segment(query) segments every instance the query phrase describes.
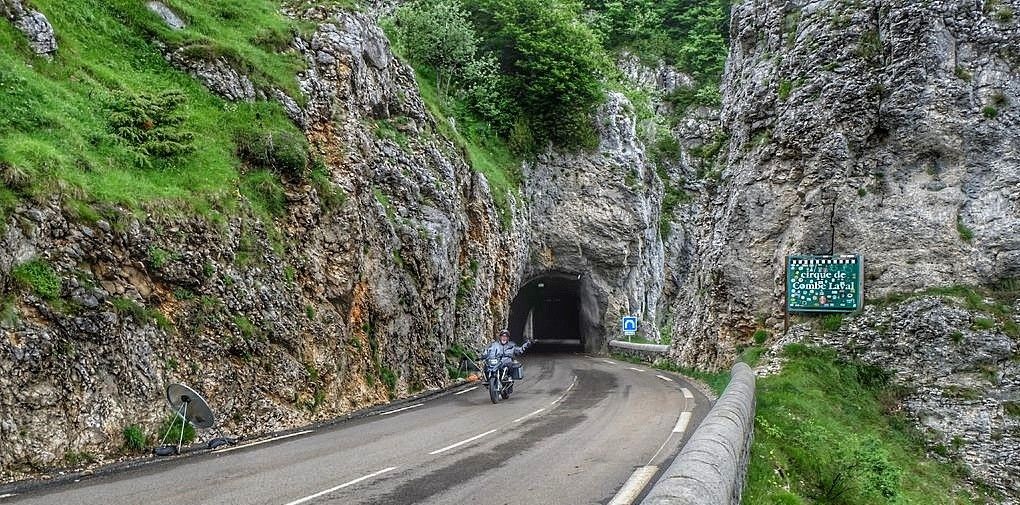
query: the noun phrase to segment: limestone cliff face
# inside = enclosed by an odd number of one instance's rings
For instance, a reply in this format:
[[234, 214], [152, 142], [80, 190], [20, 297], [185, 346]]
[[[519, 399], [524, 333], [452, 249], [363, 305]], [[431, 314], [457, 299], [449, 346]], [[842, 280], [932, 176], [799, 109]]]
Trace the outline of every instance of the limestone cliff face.
[[[664, 259], [662, 243], [658, 230], [662, 190], [660, 181], [651, 164], [646, 161], [644, 146], [637, 137], [633, 108], [625, 96], [612, 92], [596, 115], [599, 145], [595, 153], [547, 153], [525, 167], [526, 196], [530, 204], [531, 230], [531, 257], [525, 277], [551, 272], [561, 272], [580, 275], [583, 296], [595, 300], [594, 317], [587, 324], [586, 344], [591, 351], [602, 352], [607, 339], [618, 337], [619, 318], [624, 315], [639, 315], [643, 321], [654, 323], [661, 289]], [[641, 330], [650, 338], [658, 339], [658, 330], [655, 324], [646, 324]]]
[[[484, 178], [470, 169], [455, 146], [438, 133], [419, 96], [411, 70], [394, 58], [379, 27], [360, 14], [315, 12], [308, 17], [320, 26], [308, 39], [297, 42], [308, 59], [308, 69], [300, 78], [305, 107], [285, 100], [326, 166], [330, 184], [287, 183], [287, 213], [270, 223], [251, 215], [236, 215], [223, 222], [101, 207], [86, 215], [55, 202], [21, 204], [5, 223], [0, 241], [0, 280], [8, 298], [0, 330], [0, 480], [66, 464], [65, 455], [86, 453], [105, 461], [119, 454], [124, 427], [138, 423], [151, 432], [167, 414], [163, 392], [167, 383], [185, 382], [204, 394], [219, 417], [218, 431], [243, 436], [302, 424], [447, 383], [444, 351], [452, 345], [477, 346], [503, 324], [527, 257], [523, 205], [511, 200], [513, 219], [507, 228], [500, 221]], [[57, 299], [44, 299], [14, 283], [11, 269], [35, 257], [50, 265], [61, 282]], [[375, 133], [382, 122], [399, 131], [399, 139]]]
[[1020, 84], [1017, 2], [916, 2], [883, 0], [864, 4], [830, 1], [777, 4], [751, 0], [733, 6], [730, 50], [723, 86], [722, 125], [729, 138], [717, 191], [706, 194], [708, 202], [697, 239], [688, 275], [673, 310], [690, 316], [675, 324], [674, 359], [689, 365], [720, 366], [759, 324], [780, 326], [784, 256], [795, 253], [862, 253], [865, 259], [867, 297], [937, 285], [988, 283], [1020, 275], [1020, 153], [1018, 147]]

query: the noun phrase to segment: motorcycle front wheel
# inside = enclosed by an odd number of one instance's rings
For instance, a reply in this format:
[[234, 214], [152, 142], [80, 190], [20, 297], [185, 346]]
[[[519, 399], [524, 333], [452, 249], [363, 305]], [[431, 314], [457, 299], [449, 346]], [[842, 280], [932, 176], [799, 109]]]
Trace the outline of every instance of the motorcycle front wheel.
[[500, 393], [502, 386], [499, 379], [495, 375], [489, 379], [489, 388], [490, 398], [493, 404], [498, 403], [500, 398]]

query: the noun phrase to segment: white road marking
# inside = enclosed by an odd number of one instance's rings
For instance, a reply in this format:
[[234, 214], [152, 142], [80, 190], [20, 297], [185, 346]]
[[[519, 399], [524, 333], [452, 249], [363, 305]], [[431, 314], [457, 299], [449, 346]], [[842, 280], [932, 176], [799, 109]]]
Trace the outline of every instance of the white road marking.
[[0, 495], [0, 499], [4, 499], [13, 497], [18, 495], [13, 493], [9, 493], [9, 494]]
[[458, 395], [464, 394], [470, 391], [474, 390], [478, 388], [478, 386], [474, 386], [472, 387], [453, 394]]
[[635, 470], [634, 472], [619, 491], [615, 495], [608, 505], [630, 505], [635, 501], [642, 491], [658, 470], [658, 466], [644, 466]]
[[419, 403], [409, 406], [405, 407], [387, 411], [381, 413], [378, 415], [384, 416], [419, 407], [424, 405], [424, 403]]
[[298, 505], [330, 493], [353, 485], [391, 471], [395, 470], [398, 467], [389, 467], [384, 469], [362, 477], [355, 479], [334, 487], [309, 496], [288, 503], [285, 505]]
[[516, 423], [535, 415], [539, 414], [545, 410], [545, 408], [541, 408], [537, 410], [519, 418], [516, 419], [512, 422]]
[[293, 433], [248, 444], [240, 445], [213, 450], [214, 453], [223, 453], [255, 446], [271, 442], [285, 439], [313, 432], [315, 430], [306, 430]]
[[611, 365], [616, 365], [617, 363], [611, 360], [605, 359], [600, 360]]
[[632, 367], [628, 367], [628, 369], [640, 372], [645, 372], [645, 370], [637, 368]]
[[577, 376], [574, 376], [573, 380], [571, 384], [567, 389], [560, 397], [553, 401], [550, 405], [553, 405], [563, 400], [570, 391], [575, 385], [577, 381]]
[[440, 449], [430, 452], [429, 455], [435, 455], [456, 448], [474, 441], [496, 432], [498, 430], [494, 429], [475, 436]]
[[672, 433], [681, 433], [685, 431], [691, 418], [691, 414], [692, 413], [688, 412], [681, 413], [675, 426]]
[[692, 393], [689, 389], [685, 388], [682, 388], [682, 391], [685, 398], [689, 400], [694, 399], [694, 397]]
[[657, 374], [656, 377], [665, 381], [672, 382], [673, 382], [673, 380], [667, 377], [660, 375]]

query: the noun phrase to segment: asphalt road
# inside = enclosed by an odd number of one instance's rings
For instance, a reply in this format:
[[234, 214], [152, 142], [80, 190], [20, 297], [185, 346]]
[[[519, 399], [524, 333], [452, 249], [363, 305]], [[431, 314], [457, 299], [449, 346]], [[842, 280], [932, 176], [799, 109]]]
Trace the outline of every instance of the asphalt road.
[[403, 404], [369, 417], [276, 440], [209, 453], [49, 487], [0, 499], [0, 503], [133, 505], [180, 504], [262, 504], [285, 505], [318, 504], [583, 504], [630, 503], [625, 495], [635, 498], [643, 486], [638, 474], [652, 480], [656, 468], [665, 468], [710, 406], [709, 400], [679, 377], [642, 366], [597, 357], [565, 354], [524, 356], [526, 379], [517, 383], [512, 398], [493, 406], [483, 388], [464, 387], [420, 403]]

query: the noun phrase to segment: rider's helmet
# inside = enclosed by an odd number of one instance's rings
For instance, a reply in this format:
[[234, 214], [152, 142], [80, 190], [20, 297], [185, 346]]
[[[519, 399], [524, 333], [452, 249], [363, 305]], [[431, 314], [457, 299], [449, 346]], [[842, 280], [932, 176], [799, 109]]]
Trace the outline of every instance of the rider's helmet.
[[504, 329], [499, 332], [498, 337], [501, 341], [505, 336], [508, 340], [510, 336], [510, 332], [506, 329]]

